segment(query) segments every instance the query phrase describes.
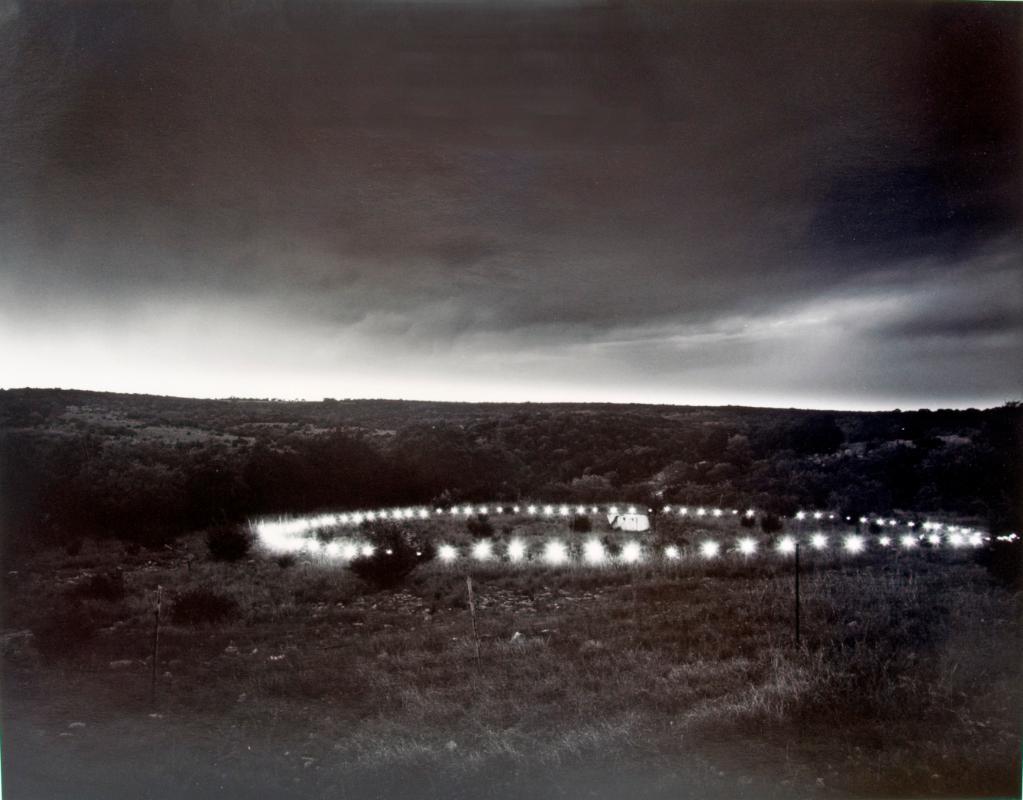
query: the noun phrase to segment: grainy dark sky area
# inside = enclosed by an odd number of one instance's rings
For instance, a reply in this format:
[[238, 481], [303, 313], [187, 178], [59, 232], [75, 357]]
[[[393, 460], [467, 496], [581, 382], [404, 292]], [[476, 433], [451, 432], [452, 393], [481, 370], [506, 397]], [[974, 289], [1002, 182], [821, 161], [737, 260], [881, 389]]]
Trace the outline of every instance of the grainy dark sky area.
[[1020, 4], [789, 2], [373, 2], [24, 3], [0, 0], [0, 386], [58, 386], [205, 396], [346, 397], [714, 403], [851, 408], [985, 406], [1023, 395], [1023, 248], [1021, 244], [1021, 8]]

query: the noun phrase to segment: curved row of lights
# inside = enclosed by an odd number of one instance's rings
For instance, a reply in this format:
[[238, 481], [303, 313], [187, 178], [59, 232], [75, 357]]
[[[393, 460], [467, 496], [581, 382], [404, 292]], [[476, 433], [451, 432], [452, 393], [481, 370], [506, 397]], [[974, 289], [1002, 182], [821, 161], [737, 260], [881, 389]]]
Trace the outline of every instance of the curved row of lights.
[[[477, 542], [466, 552], [450, 544], [439, 544], [436, 557], [443, 563], [452, 563], [465, 558], [480, 562], [503, 560], [512, 563], [540, 563], [555, 566], [576, 562], [591, 566], [608, 565], [627, 565], [656, 560], [659, 555], [666, 563], [680, 561], [685, 554], [679, 546], [671, 544], [654, 553], [634, 539], [626, 542], [614, 556], [599, 538], [591, 537], [581, 544], [577, 557], [571, 548], [559, 539], [552, 539], [530, 552], [529, 544], [519, 538], [513, 538], [499, 551], [493, 540], [485, 539]], [[851, 534], [840, 537], [837, 546], [846, 554], [856, 556], [874, 548], [885, 550], [913, 550], [924, 544], [935, 547], [945, 544], [953, 549], [978, 548], [990, 541], [990, 537], [977, 532], [965, 533], [957, 531], [942, 537], [939, 533], [868, 536]], [[273, 553], [305, 554], [343, 563], [362, 557], [373, 556], [377, 551], [371, 543], [348, 540], [326, 542], [293, 535], [276, 536], [265, 531], [261, 543]], [[736, 539], [732, 546], [712, 538], [703, 539], [694, 553], [707, 561], [735, 553], [746, 559], [756, 556], [768, 548], [755, 538], [748, 536]], [[787, 535], [778, 538], [771, 549], [781, 556], [795, 555], [798, 544], [823, 553], [836, 545], [828, 535], [819, 532], [803, 538]], [[1014, 541], [1020, 537], [1012, 534], [998, 539]]]
[[[447, 517], [470, 517], [476, 515], [524, 515], [535, 518], [564, 518], [604, 513], [612, 515], [641, 513], [636, 506], [544, 504], [514, 505], [475, 505], [465, 504], [445, 508], [412, 507], [322, 514], [290, 519], [258, 520], [251, 523], [252, 528], [263, 543], [272, 543], [284, 539], [311, 534], [319, 530], [338, 527], [358, 526], [366, 522], [424, 520]], [[658, 513], [714, 519], [744, 517], [752, 520], [758, 513], [753, 508], [745, 510], [665, 505]], [[918, 526], [927, 534], [960, 535], [968, 538], [979, 532], [967, 527], [937, 522], [925, 521]], [[844, 522], [851, 524], [874, 524], [881, 528], [894, 528], [901, 525], [909, 529], [917, 528], [915, 520], [901, 521], [895, 519], [872, 516], [844, 517]], [[791, 518], [799, 523], [809, 520], [820, 522], [842, 522], [835, 513], [822, 511], [799, 511]], [[646, 509], [645, 513], [654, 513], [652, 509]]]

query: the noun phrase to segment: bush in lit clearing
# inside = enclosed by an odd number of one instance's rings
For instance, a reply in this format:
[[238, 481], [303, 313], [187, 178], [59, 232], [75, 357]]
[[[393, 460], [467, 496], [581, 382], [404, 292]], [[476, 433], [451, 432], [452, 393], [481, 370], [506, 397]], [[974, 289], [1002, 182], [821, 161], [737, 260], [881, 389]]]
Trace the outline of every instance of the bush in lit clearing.
[[381, 524], [367, 531], [367, 536], [371, 542], [372, 552], [368, 555], [363, 554], [351, 561], [348, 566], [358, 577], [379, 588], [390, 588], [402, 583], [419, 564], [431, 560], [435, 554], [431, 543], [423, 539], [413, 531], [394, 524]]

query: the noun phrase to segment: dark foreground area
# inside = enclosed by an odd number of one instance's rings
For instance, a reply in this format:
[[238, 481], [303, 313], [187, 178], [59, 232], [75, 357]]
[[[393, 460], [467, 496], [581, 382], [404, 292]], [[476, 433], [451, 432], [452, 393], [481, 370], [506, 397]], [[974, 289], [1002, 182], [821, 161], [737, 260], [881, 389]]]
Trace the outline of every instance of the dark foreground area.
[[[961, 550], [814, 557], [804, 563], [801, 643], [793, 644], [791, 562], [726, 557], [711, 565], [688, 557], [673, 566], [518, 568], [508, 564], [424, 565], [396, 590], [374, 591], [343, 567], [255, 558], [230, 564], [205, 561], [200, 540], [187, 539], [177, 550], [132, 555], [112, 543], [90, 543], [72, 558], [62, 550], [41, 553], [4, 577], [3, 782], [6, 798], [332, 797], [550, 798], [1018, 796], [1020, 782], [1020, 599]], [[155, 693], [152, 698], [153, 610], [159, 585], [164, 607]], [[465, 570], [473, 576], [480, 643], [477, 662], [466, 595]], [[540, 521], [516, 535], [547, 535]], [[107, 577], [116, 562], [123, 584]]]

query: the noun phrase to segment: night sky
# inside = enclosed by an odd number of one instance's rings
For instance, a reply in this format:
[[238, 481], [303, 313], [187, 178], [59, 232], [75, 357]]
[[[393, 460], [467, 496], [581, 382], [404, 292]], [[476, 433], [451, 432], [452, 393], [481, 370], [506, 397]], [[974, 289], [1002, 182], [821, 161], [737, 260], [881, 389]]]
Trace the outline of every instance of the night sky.
[[1023, 7], [1013, 3], [569, 3], [533, 1], [438, 3], [24, 3], [0, 0], [0, 386], [55, 386], [196, 396], [618, 401], [846, 408], [989, 406], [1023, 396], [1023, 299], [1021, 82]]

